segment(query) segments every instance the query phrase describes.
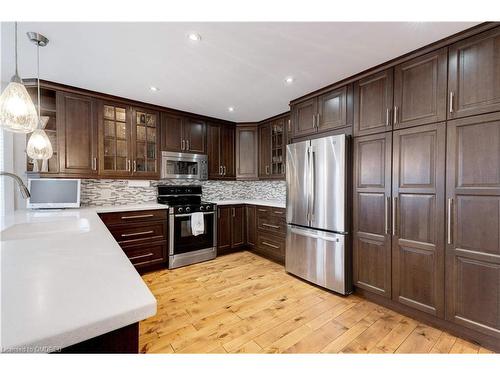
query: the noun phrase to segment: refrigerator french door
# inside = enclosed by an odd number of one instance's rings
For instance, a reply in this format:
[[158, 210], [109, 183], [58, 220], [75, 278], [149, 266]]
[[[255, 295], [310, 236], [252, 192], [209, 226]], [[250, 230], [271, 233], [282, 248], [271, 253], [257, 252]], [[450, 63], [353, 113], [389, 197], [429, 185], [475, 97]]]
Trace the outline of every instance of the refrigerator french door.
[[347, 156], [346, 152], [347, 140], [346, 135], [337, 135], [287, 145], [287, 236], [285, 265], [286, 271], [318, 285], [342, 294], [347, 294], [352, 291], [346, 254], [347, 233], [346, 220], [346, 170]]

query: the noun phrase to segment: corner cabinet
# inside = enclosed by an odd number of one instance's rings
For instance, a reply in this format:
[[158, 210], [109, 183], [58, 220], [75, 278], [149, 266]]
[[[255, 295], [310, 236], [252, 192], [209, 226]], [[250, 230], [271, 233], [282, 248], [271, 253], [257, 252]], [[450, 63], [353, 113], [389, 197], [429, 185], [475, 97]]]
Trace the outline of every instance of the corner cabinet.
[[285, 179], [285, 155], [287, 140], [287, 128], [290, 116], [285, 116], [259, 125], [259, 179]]
[[258, 180], [258, 171], [259, 167], [258, 162], [258, 140], [259, 134], [257, 124], [251, 125], [237, 125], [236, 130], [236, 180]]

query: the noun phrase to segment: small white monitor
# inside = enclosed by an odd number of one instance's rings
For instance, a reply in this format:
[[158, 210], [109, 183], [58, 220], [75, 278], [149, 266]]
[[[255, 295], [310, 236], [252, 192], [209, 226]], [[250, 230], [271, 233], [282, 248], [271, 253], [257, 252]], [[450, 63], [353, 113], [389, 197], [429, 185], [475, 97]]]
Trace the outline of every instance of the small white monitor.
[[28, 200], [27, 204], [27, 208], [76, 208], [80, 207], [80, 187], [81, 179], [39, 178], [37, 179], [28, 179], [28, 186], [31, 196]]

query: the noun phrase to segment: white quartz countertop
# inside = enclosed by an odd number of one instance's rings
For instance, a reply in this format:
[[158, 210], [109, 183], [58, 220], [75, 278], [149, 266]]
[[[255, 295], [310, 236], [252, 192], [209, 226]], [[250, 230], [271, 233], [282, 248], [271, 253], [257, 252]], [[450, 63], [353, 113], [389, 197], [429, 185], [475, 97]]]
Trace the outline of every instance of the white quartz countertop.
[[0, 347], [2, 351], [22, 351], [26, 349], [44, 352], [71, 345], [145, 319], [156, 314], [156, 300], [125, 254], [97, 215], [102, 212], [154, 209], [166, 209], [164, 205], [153, 203], [127, 206], [91, 207], [78, 209], [33, 211], [22, 210], [0, 218], [1, 316]]
[[282, 208], [286, 208], [286, 204], [285, 203], [280, 201], [264, 200], [259, 200], [246, 199], [242, 200], [211, 200], [209, 201], [218, 205], [228, 205], [243, 204], [256, 205], [273, 207]]

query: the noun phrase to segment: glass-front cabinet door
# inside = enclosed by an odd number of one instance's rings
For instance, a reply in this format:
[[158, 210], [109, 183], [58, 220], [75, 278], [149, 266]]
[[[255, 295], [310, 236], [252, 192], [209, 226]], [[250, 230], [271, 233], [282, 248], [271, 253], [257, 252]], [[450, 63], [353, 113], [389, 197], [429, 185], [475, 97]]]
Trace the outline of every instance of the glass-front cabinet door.
[[158, 113], [140, 108], [135, 108], [132, 112], [132, 116], [133, 154], [132, 171], [134, 175], [157, 177], [159, 176], [159, 161], [158, 157], [159, 143], [159, 118]]
[[131, 152], [130, 122], [129, 115], [130, 111], [127, 106], [119, 105], [108, 103], [101, 104], [99, 134], [100, 173], [105, 175], [120, 176], [125, 176], [130, 175], [132, 169], [130, 156]]

